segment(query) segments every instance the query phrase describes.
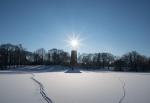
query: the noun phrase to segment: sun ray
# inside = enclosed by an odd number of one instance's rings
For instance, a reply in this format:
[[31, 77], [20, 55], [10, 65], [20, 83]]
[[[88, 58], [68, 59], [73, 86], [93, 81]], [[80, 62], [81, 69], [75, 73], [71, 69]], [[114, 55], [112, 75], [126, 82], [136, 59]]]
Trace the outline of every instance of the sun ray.
[[71, 49], [76, 50], [82, 45], [81, 41], [82, 43], [82, 39], [79, 37], [81, 36], [74, 33], [72, 33], [72, 34], [67, 36], [67, 40], [64, 41], [67, 42], [67, 47], [68, 45]]

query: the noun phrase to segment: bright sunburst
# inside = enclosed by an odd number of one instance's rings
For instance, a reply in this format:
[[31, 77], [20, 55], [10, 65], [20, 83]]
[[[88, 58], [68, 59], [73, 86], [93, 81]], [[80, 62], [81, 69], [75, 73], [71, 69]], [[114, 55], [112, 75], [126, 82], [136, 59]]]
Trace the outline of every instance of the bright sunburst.
[[71, 40], [71, 46], [75, 48], [78, 46], [78, 40], [74, 39], [75, 40]]
[[73, 33], [70, 37], [69, 35], [66, 41], [69, 47], [70, 47], [74, 50], [76, 50], [80, 47], [81, 43], [81, 38], [80, 40], [79, 35]]

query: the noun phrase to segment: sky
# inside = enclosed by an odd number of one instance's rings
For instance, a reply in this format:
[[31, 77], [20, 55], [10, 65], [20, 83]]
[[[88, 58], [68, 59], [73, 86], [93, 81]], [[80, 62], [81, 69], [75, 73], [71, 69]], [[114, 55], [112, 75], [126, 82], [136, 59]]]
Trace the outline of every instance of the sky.
[[150, 56], [150, 4], [150, 0], [0, 0], [0, 44], [7, 43], [18, 44], [22, 44], [26, 49], [30, 51], [34, 51], [39, 48], [44, 48], [47, 50], [54, 48], [62, 49], [66, 51], [70, 52], [71, 48], [66, 45], [68, 45], [65, 41], [74, 34], [78, 35], [82, 41], [82, 45], [78, 48], [78, 52], [83, 53], [108, 52], [109, 52], [115, 55], [121, 55], [133, 50], [135, 50], [140, 53], [146, 55]]

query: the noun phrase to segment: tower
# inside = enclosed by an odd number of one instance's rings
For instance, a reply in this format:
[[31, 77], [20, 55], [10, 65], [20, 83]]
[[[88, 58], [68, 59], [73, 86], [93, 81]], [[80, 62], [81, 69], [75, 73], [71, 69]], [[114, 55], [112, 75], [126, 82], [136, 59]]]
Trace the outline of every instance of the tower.
[[72, 50], [71, 53], [71, 59], [70, 63], [72, 67], [72, 68], [77, 65], [77, 51], [76, 50]]

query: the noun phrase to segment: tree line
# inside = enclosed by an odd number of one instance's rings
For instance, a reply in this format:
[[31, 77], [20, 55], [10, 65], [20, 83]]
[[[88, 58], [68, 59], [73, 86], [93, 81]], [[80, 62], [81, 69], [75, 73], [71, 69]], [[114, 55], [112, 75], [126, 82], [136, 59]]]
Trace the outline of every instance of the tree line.
[[[1, 44], [0, 47], [0, 69], [5, 69], [14, 68], [27, 65], [63, 65], [70, 66], [70, 55], [68, 52], [58, 49], [54, 48], [47, 51], [43, 48], [38, 49], [33, 52], [31, 52], [25, 49], [21, 44], [17, 45], [14, 45], [9, 43], [7, 44]], [[104, 68], [109, 70], [122, 71], [128, 71], [143, 72], [150, 71], [150, 57], [149, 57], [142, 55], [135, 51], [130, 51], [132, 52], [127, 53], [120, 57], [114, 55], [110, 53], [104, 53], [106, 52], [100, 53], [92, 53], [88, 54], [84, 53], [80, 55], [78, 55], [78, 64], [77, 66], [87, 69], [92, 69], [90, 70], [96, 69], [100, 69]]]
[[9, 44], [1, 44], [0, 47], [0, 67], [1, 69], [5, 69], [14, 68], [26, 65], [68, 65], [69, 63], [70, 57], [69, 53], [66, 52], [62, 50], [56, 49], [52, 49], [47, 52], [44, 48], [37, 49], [36, 51], [32, 52], [28, 51], [24, 48], [23, 48], [21, 44], [17, 45]]
[[116, 56], [112, 55], [114, 54], [108, 53], [101, 53], [87, 54], [83, 54], [79, 56], [78, 61], [81, 63], [78, 63], [82, 66], [90, 69], [91, 68], [97, 68], [95, 69], [104, 68], [109, 70], [120, 71], [130, 71], [141, 72], [145, 72], [150, 71], [150, 57], [145, 57], [147, 56], [142, 55], [135, 51], [130, 51], [132, 52], [129, 52], [120, 57]]

